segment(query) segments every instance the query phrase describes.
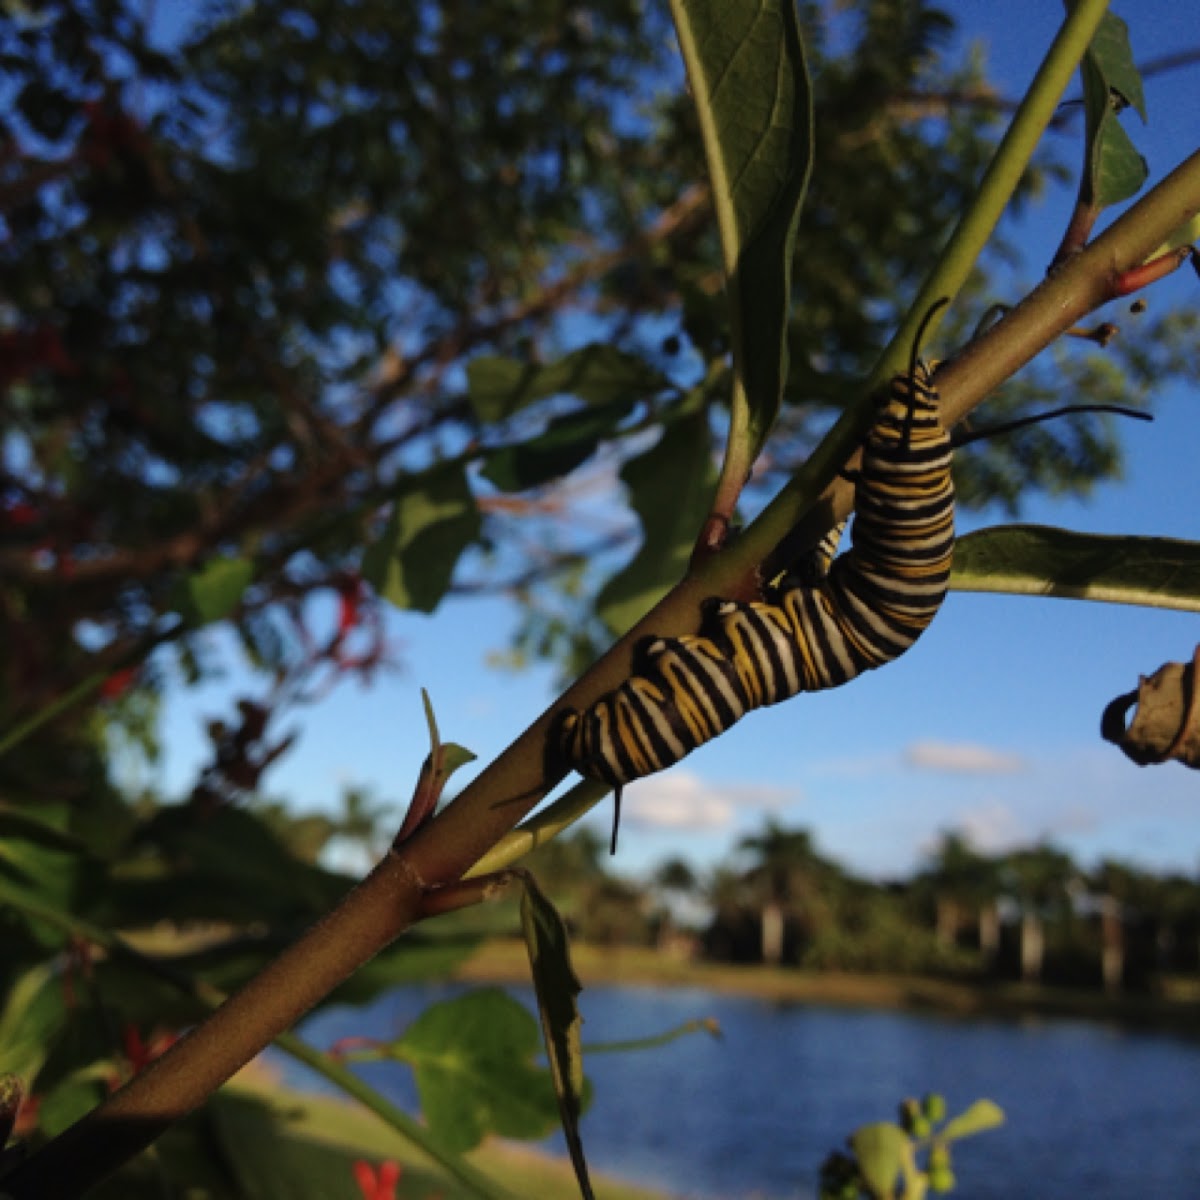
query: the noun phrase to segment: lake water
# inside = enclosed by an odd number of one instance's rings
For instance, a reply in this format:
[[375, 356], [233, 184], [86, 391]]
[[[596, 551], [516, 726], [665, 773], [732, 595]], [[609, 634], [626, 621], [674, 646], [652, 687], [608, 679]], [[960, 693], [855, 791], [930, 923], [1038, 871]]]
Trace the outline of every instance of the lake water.
[[[954, 1113], [981, 1096], [996, 1100], [1008, 1115], [1007, 1125], [957, 1144], [953, 1162], [963, 1200], [1081, 1197], [1091, 1200], [1200, 1199], [1200, 1042], [1176, 1035], [1124, 1030], [1070, 1020], [995, 1021], [769, 1002], [686, 989], [588, 988], [581, 997], [585, 1044], [652, 1035], [694, 1017], [716, 1017], [725, 1037], [692, 1036], [650, 1051], [593, 1055], [585, 1061], [596, 1095], [581, 1128], [590, 1165], [692, 1200], [792, 1200], [813, 1197], [819, 1164], [859, 1123], [893, 1119], [901, 1097], [940, 1090]], [[461, 987], [398, 989], [364, 1009], [336, 1009], [309, 1020], [302, 1032], [322, 1048], [342, 1036], [391, 1037], [432, 1001], [460, 993]], [[416, 1108], [410, 1072], [397, 1064], [370, 1064], [363, 1072], [374, 1085], [410, 1109]], [[286, 1064], [288, 1081], [312, 1087], [306, 1072]], [[510, 989], [531, 1007], [529, 990]], [[561, 1138], [546, 1145], [561, 1151]]]

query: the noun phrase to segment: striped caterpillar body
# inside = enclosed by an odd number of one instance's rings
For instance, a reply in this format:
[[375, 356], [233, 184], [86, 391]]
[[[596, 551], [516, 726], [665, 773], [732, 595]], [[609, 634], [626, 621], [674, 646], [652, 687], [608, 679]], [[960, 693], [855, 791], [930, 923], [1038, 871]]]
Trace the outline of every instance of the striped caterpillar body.
[[866, 440], [856, 486], [850, 550], [834, 558], [836, 532], [816, 549], [817, 570], [783, 581], [768, 600], [746, 603], [716, 599], [705, 601], [700, 633], [674, 638], [650, 637], [637, 646], [632, 677], [581, 713], [567, 710], [558, 726], [556, 746], [560, 761], [583, 776], [603, 781], [615, 787], [618, 821], [621, 787], [635, 779], [664, 769], [724, 731], [750, 710], [780, 702], [798, 693], [836, 687], [901, 655], [931, 622], [947, 592], [954, 542], [954, 510], [950, 440], [940, 421], [937, 396], [927, 365], [917, 361], [910, 372], [892, 379], [887, 400]]

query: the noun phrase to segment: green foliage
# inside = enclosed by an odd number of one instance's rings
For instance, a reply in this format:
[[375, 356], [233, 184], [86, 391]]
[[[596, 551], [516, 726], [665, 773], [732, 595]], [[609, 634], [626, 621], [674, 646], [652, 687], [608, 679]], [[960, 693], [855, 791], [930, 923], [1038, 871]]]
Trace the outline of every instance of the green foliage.
[[428, 1008], [391, 1046], [390, 1054], [412, 1067], [431, 1136], [448, 1149], [461, 1153], [474, 1147], [488, 1132], [515, 1138], [543, 1138], [555, 1128], [558, 1112], [547, 1071], [534, 1063], [542, 1048], [536, 1020], [517, 1002], [498, 989], [484, 989]]
[[460, 555], [473, 541], [481, 524], [476, 504], [462, 467], [453, 464], [424, 476], [395, 500], [382, 536], [365, 552], [362, 573], [378, 592], [398, 607], [431, 613], [443, 598]]
[[[990, 1100], [977, 1100], [958, 1116], [945, 1121], [946, 1105], [943, 1096], [931, 1092], [921, 1101], [907, 1098], [900, 1106], [900, 1123], [881, 1122], [860, 1126], [848, 1139], [850, 1154], [833, 1152], [821, 1167], [820, 1200], [922, 1200], [929, 1191], [940, 1194], [952, 1191], [956, 1185], [951, 1163], [950, 1142], [1002, 1125], [1005, 1113]], [[925, 1158], [924, 1168], [919, 1164], [922, 1154]]]
[[696, 532], [708, 510], [715, 475], [711, 465], [709, 433], [703, 413], [680, 418], [667, 426], [658, 442], [645, 453], [627, 460], [620, 473], [642, 527], [641, 544], [635, 557], [602, 588], [595, 601], [596, 612], [614, 634], [624, 634], [686, 571]]
[[585, 403], [604, 408], [625, 400], [630, 405], [640, 399], [650, 398], [670, 388], [669, 380], [638, 356], [602, 343], [593, 343], [565, 355], [557, 361], [544, 365], [533, 364], [525, 360], [486, 355], [475, 357], [467, 366], [468, 398], [480, 423], [495, 424], [510, 417], [517, 411], [537, 401], [560, 395], [574, 396]]
[[1085, 166], [1081, 178], [1080, 200], [1097, 209], [1117, 204], [1133, 195], [1141, 188], [1148, 174], [1148, 167], [1118, 120], [1120, 111], [1132, 106], [1145, 122], [1147, 118], [1141, 79], [1135, 64], [1125, 22], [1109, 12], [1105, 17], [1082, 64], [1085, 109], [1087, 117]]
[[215, 623], [230, 618], [241, 600], [253, 577], [254, 565], [248, 558], [217, 558], [182, 580], [174, 606], [189, 624], [202, 625]]
[[[38, 22], [18, 11], [0, 40], [5, 82], [18, 99], [2, 131], [22, 152], [5, 187], [5, 401], [28, 468], [6, 474], [5, 642], [28, 612], [38, 617], [0, 684], [0, 718], [6, 725], [87, 677], [97, 650], [63, 635], [85, 619], [114, 653], [137, 643], [170, 610], [203, 622], [234, 614], [255, 657], [272, 664], [295, 647], [295, 628], [263, 615], [359, 567], [390, 602], [428, 612], [471, 570], [476, 588], [507, 583], [507, 544], [530, 533], [547, 552], [532, 573], [559, 586], [563, 617], [542, 597], [526, 648], [586, 658], [596, 576], [616, 560], [589, 565], [587, 592], [573, 591], [589, 548], [568, 493], [544, 518], [486, 502], [494, 486], [516, 495], [553, 488], [607, 454], [621, 461], [644, 451], [634, 436], [675, 415], [662, 398], [685, 396], [701, 374], [710, 425], [725, 423], [722, 378], [731, 345], [746, 387], [735, 394], [732, 438], [747, 466], [779, 403], [780, 372], [790, 360], [770, 462], [791, 472], [808, 453], [818, 408], [838, 408], [890, 333], [938, 243], [966, 202], [991, 147], [994, 109], [951, 105], [933, 121], [910, 121], [897, 96], [978, 94], [985, 86], [977, 64], [945, 57], [951, 18], [932, 6], [872, 0], [833, 37], [815, 5], [758, 7], [742, 25], [735, 5], [678, 5], [700, 109], [684, 95], [661, 11], [626, 0], [588, 7], [497, 5], [477, 12], [399, 11], [379, 0], [353, 8], [272, 1], [262, 6], [210, 5], [166, 47], [151, 44], [125, 5], [42, 5]], [[1043, 430], [1037, 455], [982, 447], [972, 503], [999, 493], [1010, 504], [1029, 486], [1079, 486], [1118, 467], [1113, 435], [1091, 422], [1088, 435]], [[703, 144], [716, 171], [713, 198], [734, 283], [734, 322], [715, 278], [714, 229], [695, 191]], [[1127, 69], [1099, 47], [1106, 87], [1137, 103]], [[660, 585], [640, 571], [612, 586], [629, 600]], [[37, 658], [37, 688], [16, 686], [24, 658]], [[86, 588], [57, 589], [58, 572], [86, 571]], [[1191, 344], [1182, 328], [1148, 340], [1167, 348]], [[981, 272], [972, 295], [992, 300], [996, 289]], [[822, 139], [808, 144], [812, 108], [821, 111]], [[1167, 352], [1167, 370], [1187, 371], [1186, 355]], [[1034, 189], [1050, 167], [1043, 159], [1023, 186]], [[1124, 390], [1116, 372], [1096, 399]], [[1012, 403], [1039, 402], [1023, 382]], [[813, 158], [803, 223], [795, 222]], [[1129, 363], [1146, 349], [1118, 347]]]
[[734, 375], [731, 422], [719, 506], [726, 519], [776, 419], [788, 366], [787, 327], [793, 256], [800, 210], [813, 161], [813, 111], [810, 84], [793, 0], [777, 0], [758, 6], [730, 4], [717, 0], [676, 0], [672, 9], [701, 129], [722, 248], [733, 343]]
[[579, 1130], [585, 1095], [581, 1035], [582, 1018], [578, 1010], [577, 997], [582, 988], [571, 964], [566, 926], [558, 912], [539, 888], [530, 874], [522, 875], [521, 926], [529, 956], [545, 1046], [564, 1133], [581, 1192], [586, 1200], [592, 1200], [593, 1195]]
[[484, 478], [502, 491], [523, 491], [545, 484], [568, 474], [592, 456], [601, 440], [613, 433], [615, 425], [628, 413], [632, 400], [623, 399], [601, 407], [575, 412], [551, 420], [544, 431], [527, 442], [506, 446], [490, 454], [482, 472]]

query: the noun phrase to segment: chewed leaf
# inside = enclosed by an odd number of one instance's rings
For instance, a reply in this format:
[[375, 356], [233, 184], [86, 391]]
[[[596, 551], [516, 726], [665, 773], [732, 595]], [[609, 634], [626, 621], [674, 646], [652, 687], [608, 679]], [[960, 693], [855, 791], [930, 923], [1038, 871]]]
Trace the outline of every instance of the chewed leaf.
[[1084, 534], [1046, 526], [1012, 525], [980, 530], [964, 536], [956, 544], [950, 587], [962, 591], [981, 591], [1094, 600], [1200, 612], [1200, 543], [1178, 539]]

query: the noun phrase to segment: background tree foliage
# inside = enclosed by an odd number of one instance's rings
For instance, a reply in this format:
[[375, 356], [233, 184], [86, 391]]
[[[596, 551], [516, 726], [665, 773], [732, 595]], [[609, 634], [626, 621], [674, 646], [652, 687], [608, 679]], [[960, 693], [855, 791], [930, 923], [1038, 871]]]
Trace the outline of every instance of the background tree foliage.
[[[96, 931], [166, 920], [247, 934], [174, 964], [205, 985], [236, 986], [295, 929], [326, 910], [347, 882], [316, 863], [330, 836], [363, 836], [364, 800], [348, 801], [344, 822], [301, 830], [240, 802], [289, 743], [269, 727], [275, 710], [387, 659], [377, 607], [386, 601], [431, 612], [448, 592], [508, 589], [531, 603], [518, 650], [576, 665], [623, 620], [623, 601], [671, 582], [708, 507], [703, 483], [683, 478], [728, 420], [727, 314], [699, 141], [665, 10], [630, 0], [446, 3], [230, 3], [154, 8], [117, 0], [3, 5], [0, 38], [0, 379], [5, 419], [0, 475], [0, 731], [12, 731], [90, 688], [89, 697], [0, 757], [1, 992], [43, 1024], [22, 1033], [42, 1098], [41, 1129], [53, 1134], [97, 1102], [114, 1046], [96, 1030], [192, 1022], [206, 1006], [199, 994], [146, 990], [144, 966]], [[798, 238], [785, 412], [750, 504], [804, 457], [874, 359], [987, 161], [1003, 108], [975, 59], [950, 55], [951, 16], [917, 0], [865, 0], [853, 6], [801, 3], [821, 121], [813, 180]], [[193, 680], [208, 669], [197, 630], [227, 619], [274, 687], [211, 728], [212, 759], [184, 805], [133, 804], [109, 782], [104, 748], [113, 728], [152, 742], [156, 663], [171, 654]], [[958, 456], [959, 497], [1010, 504], [1028, 488], [1081, 489], [1118, 467], [1117, 444], [1103, 420], [1080, 418], [1025, 431]], [[1129, 399], [1184, 368], [1186, 324], [1147, 325], [1134, 351], [1071, 348], [990, 403], [1011, 416], [1081, 386], [1094, 400]], [[374, 962], [338, 998], [362, 998], [462, 951], [415, 940]], [[998, 243], [970, 290], [978, 311], [1012, 293], [1013, 247]], [[67, 1005], [40, 969], [54, 955], [88, 985], [86, 1003]], [[339, 599], [333, 634], [309, 628], [304, 599], [326, 589]], [[797, 878], [768, 870], [754, 884], [771, 900], [824, 865], [814, 859]], [[616, 887], [602, 897], [616, 929], [631, 899]], [[1028, 197], [1058, 165], [1047, 154], [1024, 181]], [[584, 515], [599, 485], [606, 498], [600, 525]]]
[[[109, 3], [31, 6], [6, 20], [0, 52], [7, 95], [2, 172], [6, 453], [3, 466], [5, 711], [11, 720], [36, 709], [186, 605], [180, 588], [218, 558], [252, 561], [252, 581], [232, 613], [254, 655], [272, 667], [296, 652], [296, 598], [362, 569], [394, 600], [431, 610], [445, 591], [557, 582], [562, 600], [531, 621], [525, 648], [578, 659], [600, 627], [582, 620], [573, 579], [598, 550], [632, 547], [636, 523], [614, 514], [600, 534], [573, 515], [587, 478], [644, 451], [647, 431], [701, 410], [711, 430], [724, 421], [726, 319], [694, 122], [662, 11], [633, 2], [569, 5], [206, 5], [147, 29], [137, 6]], [[821, 120], [814, 180], [798, 242], [791, 374], [772, 466], [792, 468], [887, 334], [986, 161], [1001, 108], [974, 61], [946, 61], [950, 16], [919, 3], [876, 0], [847, 12], [804, 4]], [[1029, 430], [962, 457], [960, 495], [1013, 503], [1026, 486], [1079, 490], [1118, 465], [1112, 432], [1092, 418]], [[1006, 402], [1020, 409], [1087, 378], [1090, 396], [1129, 395], [1180, 365], [1177, 341], [1142, 338], [1132, 386], [1108, 356], [1072, 355], [1056, 380], [1025, 383]], [[629, 464], [629, 500], [644, 522], [656, 498]], [[1007, 291], [980, 277], [979, 308]], [[1055, 165], [1045, 159], [1026, 183], [1031, 191]]]

